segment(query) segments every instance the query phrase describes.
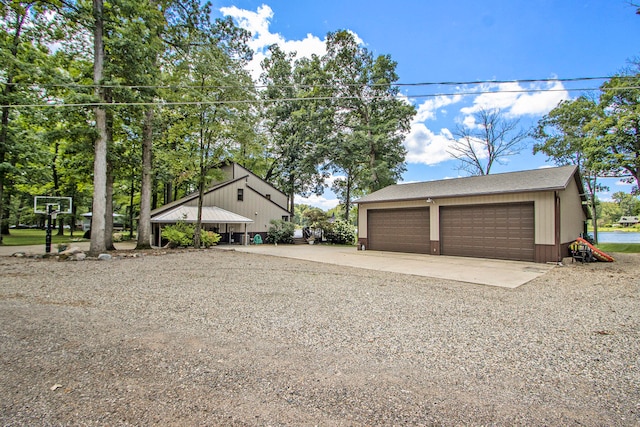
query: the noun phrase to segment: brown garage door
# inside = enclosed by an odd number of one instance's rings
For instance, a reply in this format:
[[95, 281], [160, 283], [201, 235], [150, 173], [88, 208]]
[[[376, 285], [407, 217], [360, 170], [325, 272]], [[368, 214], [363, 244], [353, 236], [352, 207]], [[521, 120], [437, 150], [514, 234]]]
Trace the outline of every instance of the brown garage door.
[[408, 208], [400, 209], [367, 210], [367, 228], [369, 249], [376, 250], [417, 253], [429, 253], [430, 247], [429, 220], [429, 208]]
[[440, 208], [440, 232], [441, 254], [446, 255], [530, 261], [534, 261], [534, 208], [533, 203], [522, 203], [518, 204], [484, 205], [445, 207]]

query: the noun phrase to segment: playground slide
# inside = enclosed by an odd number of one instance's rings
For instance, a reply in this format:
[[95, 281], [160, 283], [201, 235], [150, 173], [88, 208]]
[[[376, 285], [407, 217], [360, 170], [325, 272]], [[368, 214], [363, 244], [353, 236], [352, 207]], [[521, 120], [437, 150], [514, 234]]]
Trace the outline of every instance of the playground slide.
[[576, 241], [589, 247], [591, 250], [593, 254], [599, 261], [610, 262], [614, 262], [615, 260], [613, 257], [601, 251], [594, 246], [586, 240], [582, 238], [577, 238]]

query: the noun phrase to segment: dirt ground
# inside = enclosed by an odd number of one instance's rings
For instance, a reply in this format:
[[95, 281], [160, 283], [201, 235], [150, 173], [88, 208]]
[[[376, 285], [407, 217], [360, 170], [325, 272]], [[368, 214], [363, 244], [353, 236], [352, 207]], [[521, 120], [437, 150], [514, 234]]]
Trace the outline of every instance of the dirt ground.
[[617, 255], [617, 263], [569, 264], [557, 268], [515, 290], [213, 249], [204, 251], [154, 252], [141, 256], [116, 256], [110, 261], [87, 260], [70, 262], [24, 258], [0, 257], [0, 424], [5, 425], [226, 425], [236, 426], [321, 425], [369, 426], [376, 425], [640, 425], [640, 255]]

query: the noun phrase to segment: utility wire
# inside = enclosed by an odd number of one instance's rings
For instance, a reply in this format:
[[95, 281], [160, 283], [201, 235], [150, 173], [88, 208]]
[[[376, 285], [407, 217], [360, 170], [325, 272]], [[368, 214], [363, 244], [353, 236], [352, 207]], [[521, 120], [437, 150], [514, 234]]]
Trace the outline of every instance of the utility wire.
[[[338, 85], [332, 84], [295, 84], [255, 85], [250, 86], [236, 85], [128, 85], [103, 84], [99, 85], [93, 84], [65, 83], [49, 83], [13, 82], [4, 84], [16, 87], [69, 88], [93, 89], [97, 88], [112, 89], [204, 89], [256, 88], [258, 89], [275, 88], [334, 88]], [[604, 77], [547, 78], [543, 79], [488, 80], [462, 81], [424, 82], [408, 83], [376, 83], [368, 84], [356, 83], [341, 85], [347, 87], [385, 87], [389, 86], [398, 87], [443, 86], [462, 86], [492, 84], [525, 83], [553, 83], [558, 82], [563, 83], [602, 80], [608, 80], [613, 78], [624, 79], [629, 79], [636, 78], [636, 76], [606, 76]]]
[[[358, 96], [317, 96], [313, 97], [292, 97], [286, 98], [264, 99], [259, 98], [253, 99], [224, 100], [222, 101], [208, 100], [186, 101], [161, 101], [109, 103], [105, 102], [61, 103], [54, 102], [35, 104], [12, 104], [0, 105], [0, 108], [26, 108], [49, 107], [71, 107], [75, 108], [86, 107], [96, 107], [100, 106], [109, 107], [134, 106], [148, 106], [152, 105], [159, 106], [202, 105], [245, 104], [262, 104], [280, 102], [292, 102], [313, 101], [358, 99], [363, 98]], [[409, 99], [455, 96], [472, 96], [486, 94], [517, 93], [567, 92], [604, 90], [605, 91], [616, 91], [633, 89], [635, 90], [640, 89], [640, 86], [626, 86], [622, 87], [602, 88], [543, 88], [519, 89], [507, 90], [503, 89], [495, 91], [488, 90], [412, 95], [401, 95]], [[388, 95], [374, 96], [365, 96], [365, 98], [370, 100], [379, 99], [388, 99]]]

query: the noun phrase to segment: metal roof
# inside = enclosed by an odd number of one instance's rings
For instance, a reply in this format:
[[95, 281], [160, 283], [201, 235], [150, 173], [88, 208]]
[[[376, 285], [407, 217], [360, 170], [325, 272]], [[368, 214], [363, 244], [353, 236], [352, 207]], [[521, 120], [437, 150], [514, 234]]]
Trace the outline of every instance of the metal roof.
[[[577, 172], [577, 166], [563, 166], [525, 171], [459, 178], [404, 184], [398, 184], [389, 186], [358, 199], [354, 203], [363, 203], [420, 199], [431, 198], [457, 197], [539, 191], [549, 191], [565, 189]], [[580, 189], [582, 184], [578, 182]]]
[[[181, 221], [194, 224], [197, 220], [197, 214], [198, 210], [197, 206], [189, 206], [181, 205], [160, 214], [151, 219], [151, 223], [175, 223]], [[252, 223], [253, 220], [215, 206], [210, 207], [202, 207], [202, 223], [218, 223], [222, 224], [241, 223]]]

